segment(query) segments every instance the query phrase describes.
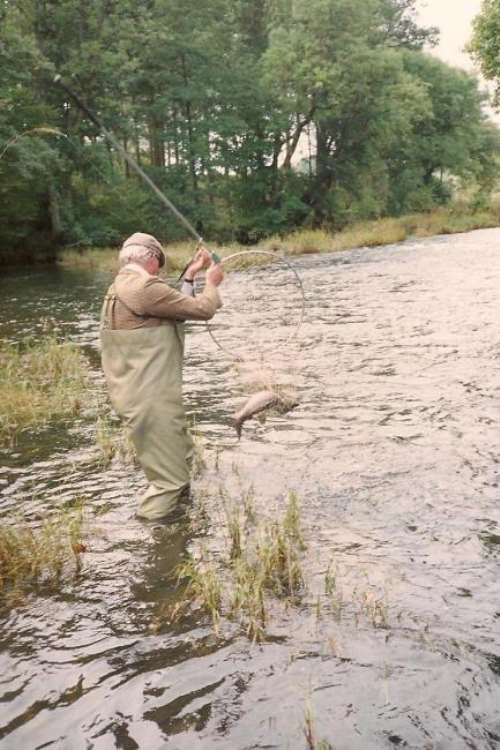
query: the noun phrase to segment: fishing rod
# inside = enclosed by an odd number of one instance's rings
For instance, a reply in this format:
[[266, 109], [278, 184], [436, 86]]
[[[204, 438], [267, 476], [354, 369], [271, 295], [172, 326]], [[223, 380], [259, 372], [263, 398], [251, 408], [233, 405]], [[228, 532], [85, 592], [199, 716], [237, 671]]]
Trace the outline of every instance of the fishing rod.
[[[58, 84], [66, 93], [86, 115], [90, 120], [118, 151], [122, 155], [126, 162], [140, 177], [145, 182], [161, 201], [174, 215], [196, 240], [199, 246], [203, 244], [203, 239], [188, 220], [158, 187], [130, 155], [115, 137], [102, 123], [80, 98], [67, 84], [63, 82], [61, 75], [57, 74], [53, 79], [54, 83]], [[220, 263], [220, 259], [218, 255], [212, 251], [208, 250], [213, 262]], [[179, 278], [182, 278], [193, 259], [191, 259], [182, 272]]]

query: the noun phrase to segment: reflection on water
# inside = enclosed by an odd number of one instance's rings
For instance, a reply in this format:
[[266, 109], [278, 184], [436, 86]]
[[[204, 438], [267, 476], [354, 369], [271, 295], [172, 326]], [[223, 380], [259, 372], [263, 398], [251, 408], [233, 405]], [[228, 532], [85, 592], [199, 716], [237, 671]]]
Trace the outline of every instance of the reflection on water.
[[[221, 508], [213, 497], [206, 500], [207, 527], [194, 541], [181, 526], [145, 525], [134, 519], [134, 497], [144, 487], [140, 472], [117, 466], [102, 471], [88, 458], [92, 427], [86, 420], [23, 437], [15, 449], [3, 453], [0, 474], [0, 514], [39, 519], [50, 509], [85, 497], [94, 521], [82, 576], [56, 594], [39, 596], [18, 610], [2, 612], [0, 744], [7, 748], [228, 748], [304, 748], [303, 724], [307, 702], [313, 707], [317, 735], [341, 750], [376, 748], [491, 748], [500, 747], [500, 619], [498, 569], [500, 543], [499, 478], [499, 347], [500, 229], [297, 260], [309, 303], [298, 349], [269, 358], [263, 365], [291, 379], [299, 389], [301, 405], [287, 416], [247, 424], [238, 444], [228, 418], [240, 401], [240, 376], [200, 326], [191, 326], [185, 371], [187, 407], [206, 439], [211, 460], [218, 451], [220, 480], [229, 488], [252, 483], [261, 512], [282, 506], [288, 488], [299, 492], [309, 545], [307, 553], [308, 600], [272, 624], [270, 643], [253, 647], [231, 626], [217, 639], [202, 616], [152, 629], [159, 608], [175, 601], [178, 593], [172, 572], [184, 550], [201, 542], [216, 550], [224, 543], [220, 535]], [[1, 279], [1, 335], [15, 340], [43, 332], [45, 317], [83, 346], [95, 370], [95, 389], [102, 389], [97, 350], [97, 315], [109, 276], [92, 272], [60, 271], [19, 272]], [[314, 603], [332, 559], [345, 604], [340, 617], [315, 612]], [[242, 284], [226, 284], [226, 303], [233, 313], [224, 319], [224, 335], [237, 337], [245, 304]], [[261, 293], [262, 336], [272, 344], [272, 299]], [[372, 594], [386, 611], [388, 628], [374, 628], [367, 616]]]

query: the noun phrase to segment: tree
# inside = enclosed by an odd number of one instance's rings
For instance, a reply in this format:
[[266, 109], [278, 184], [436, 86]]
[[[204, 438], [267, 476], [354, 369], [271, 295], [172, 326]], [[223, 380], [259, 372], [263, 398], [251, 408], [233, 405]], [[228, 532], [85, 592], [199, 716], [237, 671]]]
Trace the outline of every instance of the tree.
[[474, 58], [478, 62], [485, 77], [495, 83], [495, 105], [500, 107], [500, 0], [483, 0], [481, 11], [474, 21], [474, 30], [472, 40], [469, 48]]
[[44, 67], [44, 61], [38, 50], [34, 36], [26, 25], [23, 15], [14, 8], [10, 7], [3, 12], [2, 32], [0, 39], [0, 66], [2, 73], [0, 92], [0, 217], [2, 244], [7, 247], [12, 258], [22, 247], [25, 256], [31, 257], [35, 244], [43, 253], [57, 240], [60, 229], [60, 220], [55, 194], [57, 177], [60, 166], [57, 145], [57, 131], [55, 127], [54, 113], [32, 85]]
[[[476, 184], [480, 188], [490, 185], [497, 172], [495, 154], [498, 144], [497, 129], [489, 123], [483, 109], [487, 96], [481, 92], [476, 78], [429, 55], [407, 52], [403, 55], [406, 72], [424, 85], [430, 102], [430, 115], [418, 124], [407, 144], [400, 144], [391, 157], [393, 197], [390, 207], [391, 212], [430, 208], [436, 202], [443, 202], [449, 197], [451, 179], [455, 178], [465, 183]], [[410, 182], [405, 178], [408, 173], [412, 175], [413, 188], [406, 191], [400, 188]]]
[[[306, 222], [339, 226], [355, 219], [425, 208], [448, 198], [450, 179], [471, 180], [487, 189], [495, 172], [496, 132], [485, 124], [481, 97], [472, 79], [423, 55], [421, 46], [434, 40], [434, 30], [417, 26], [414, 0], [192, 0], [181, 5], [175, 0], [3, 0], [0, 4], [0, 153], [0, 254], [46, 246], [53, 253], [58, 243], [114, 244], [139, 227], [164, 239], [181, 238], [184, 231], [149, 191], [63, 90], [52, 84], [57, 70], [205, 237], [251, 242], [273, 232], [284, 232]], [[297, 153], [306, 133], [314, 153], [307, 170], [296, 170]]]

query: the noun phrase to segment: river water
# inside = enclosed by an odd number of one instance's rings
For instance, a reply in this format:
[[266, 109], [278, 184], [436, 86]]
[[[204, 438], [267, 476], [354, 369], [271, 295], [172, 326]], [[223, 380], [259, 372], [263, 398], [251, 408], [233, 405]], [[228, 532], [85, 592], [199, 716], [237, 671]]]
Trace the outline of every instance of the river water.
[[[233, 362], [217, 349], [202, 327], [193, 326], [188, 337], [185, 374], [186, 404], [206, 442], [210, 476], [197, 486], [206, 496], [204, 530], [143, 524], [134, 518], [135, 493], [145, 486], [139, 470], [115, 464], [104, 470], [89, 459], [93, 426], [85, 414], [71, 425], [22, 437], [16, 447], [1, 454], [0, 515], [5, 520], [15, 513], [34, 522], [55, 508], [84, 497], [93, 519], [81, 575], [58, 590], [32, 597], [18, 608], [0, 611], [0, 746], [11, 749], [49, 748], [70, 750], [199, 749], [306, 748], [305, 715], [311, 712], [316, 736], [338, 750], [359, 750], [398, 747], [433, 750], [500, 747], [500, 492], [499, 488], [500, 418], [500, 228], [373, 249], [304, 257], [294, 262], [304, 285], [308, 305], [291, 371], [301, 404], [287, 415], [245, 425], [242, 441], [236, 440], [228, 419], [238, 400]], [[252, 485], [258, 512], [279, 512], [290, 489], [300, 495], [306, 547], [304, 565], [308, 588], [301, 602], [277, 609], [264, 644], [252, 644], [233, 623], [216, 635], [203, 613], [154, 628], [160, 607], [178, 596], [172, 573], [184, 552], [202, 544], [217, 554], [222, 549], [221, 514], [209, 487], [216, 462], [218, 478], [231, 492]], [[95, 394], [102, 390], [97, 343], [98, 309], [109, 275], [86, 270], [17, 271], [0, 279], [0, 334], [12, 341], [40, 333], [49, 317], [57, 330], [81, 345], [92, 366]], [[337, 578], [336, 607], [324, 601], [324, 576], [333, 563]], [[226, 317], [225, 330], [236, 337], [246, 304], [240, 298], [241, 313]], [[263, 337], [273, 343], [273, 328], [265, 301], [261, 303]]]

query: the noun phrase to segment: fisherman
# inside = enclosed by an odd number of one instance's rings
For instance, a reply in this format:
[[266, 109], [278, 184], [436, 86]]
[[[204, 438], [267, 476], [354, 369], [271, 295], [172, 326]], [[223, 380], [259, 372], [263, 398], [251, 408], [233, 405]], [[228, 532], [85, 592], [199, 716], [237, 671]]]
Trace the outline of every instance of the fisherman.
[[[184, 320], [210, 320], [222, 303], [217, 288], [224, 278], [220, 265], [213, 263], [208, 251], [202, 247], [184, 273], [180, 292], [158, 277], [159, 269], [165, 265], [166, 257], [161, 244], [151, 235], [137, 232], [124, 242], [119, 255], [120, 270], [105, 297], [102, 310], [100, 332], [103, 368], [113, 406], [128, 428], [139, 461], [149, 482], [148, 488], [139, 501], [138, 516], [150, 520], [162, 518], [178, 508], [178, 501], [188, 490], [192, 445], [187, 429], [182, 399], [182, 372], [184, 341]], [[202, 293], [194, 296], [194, 276], [206, 268], [206, 283]]]

